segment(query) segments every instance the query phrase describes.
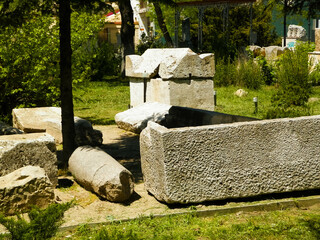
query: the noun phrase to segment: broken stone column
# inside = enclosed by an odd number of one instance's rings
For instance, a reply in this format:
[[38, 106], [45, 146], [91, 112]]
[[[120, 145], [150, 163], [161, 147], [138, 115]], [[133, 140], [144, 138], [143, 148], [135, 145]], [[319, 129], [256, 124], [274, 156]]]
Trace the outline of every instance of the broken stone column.
[[7, 215], [11, 215], [19, 212], [23, 212], [28, 210], [35, 205], [41, 208], [44, 208], [54, 201], [54, 187], [45, 173], [44, 169], [37, 166], [25, 166], [0, 178], [0, 211]]
[[213, 87], [213, 77], [215, 72], [214, 59], [214, 55], [210, 53], [198, 55], [188, 48], [173, 48], [168, 49], [148, 49], [142, 56], [132, 55], [126, 56], [126, 74], [130, 79], [130, 106], [135, 107], [145, 102], [157, 102], [172, 105], [210, 110], [214, 110]]
[[58, 181], [57, 172], [57, 166], [56, 147], [55, 142], [53, 137], [45, 133], [34, 133], [30, 134], [22, 134], [8, 135], [0, 136], [0, 177], [27, 165], [38, 166], [45, 169], [47, 175], [54, 186], [56, 186]]
[[109, 155], [100, 149], [87, 146], [83, 146], [76, 149], [71, 156], [69, 160], [69, 169], [77, 181], [86, 189], [93, 192], [106, 199], [113, 202], [123, 202], [130, 198], [131, 194], [133, 193], [134, 183], [133, 177], [131, 173], [114, 159]]

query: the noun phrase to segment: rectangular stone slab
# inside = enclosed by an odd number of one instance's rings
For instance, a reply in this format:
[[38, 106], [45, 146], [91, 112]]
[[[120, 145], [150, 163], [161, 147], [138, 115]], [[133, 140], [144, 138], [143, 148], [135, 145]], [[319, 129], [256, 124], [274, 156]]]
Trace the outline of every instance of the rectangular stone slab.
[[149, 121], [148, 127], [141, 132], [140, 141], [141, 163], [146, 189], [159, 200], [169, 203], [194, 203], [232, 198], [248, 197], [266, 194], [315, 189], [320, 189], [320, 116], [246, 122], [174, 129], [169, 129]]

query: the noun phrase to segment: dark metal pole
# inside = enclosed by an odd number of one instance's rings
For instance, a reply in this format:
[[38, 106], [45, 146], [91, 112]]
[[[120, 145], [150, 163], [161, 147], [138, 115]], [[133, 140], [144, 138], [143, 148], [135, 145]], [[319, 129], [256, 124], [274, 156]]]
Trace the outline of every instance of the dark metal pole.
[[249, 45], [252, 45], [253, 40], [252, 37], [252, 29], [253, 15], [252, 17], [253, 13], [253, 5], [251, 2], [250, 7], [250, 25], [249, 40]]
[[200, 53], [202, 50], [202, 43], [203, 39], [202, 41], [203, 27], [203, 19], [204, 11], [204, 7], [198, 7], [198, 15], [199, 19], [198, 30], [198, 52]]
[[286, 23], [287, 7], [287, 0], [285, 0], [284, 3], [284, 23], [283, 38], [283, 42], [285, 48], [286, 46], [286, 24], [288, 23]]
[[179, 8], [176, 8], [175, 15], [175, 30], [174, 45], [175, 48], [178, 48], [178, 41], [179, 41], [178, 39], [179, 27], [180, 13]]

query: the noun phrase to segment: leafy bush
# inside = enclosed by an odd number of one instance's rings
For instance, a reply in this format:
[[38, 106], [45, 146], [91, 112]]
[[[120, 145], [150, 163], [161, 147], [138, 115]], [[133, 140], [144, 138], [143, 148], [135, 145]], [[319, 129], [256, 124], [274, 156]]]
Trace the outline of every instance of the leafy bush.
[[0, 34], [0, 117], [8, 121], [8, 115], [14, 107], [26, 107], [52, 105], [59, 105], [59, 56], [58, 41], [59, 37], [58, 32], [57, 25], [54, 18], [48, 17], [41, 17], [27, 22], [18, 28], [10, 27], [5, 28]]
[[311, 85], [309, 82], [309, 77], [308, 54], [309, 49], [303, 44], [299, 44], [294, 51], [286, 51], [281, 57], [276, 72], [278, 89], [276, 93], [272, 96], [272, 109], [269, 110], [267, 114], [267, 118], [284, 117], [288, 117], [306, 115], [310, 115], [309, 111], [306, 107], [306, 104], [311, 93]]
[[260, 89], [261, 86], [264, 82], [264, 76], [260, 66], [255, 62], [252, 59], [246, 60], [239, 59], [237, 65], [237, 76], [236, 85], [239, 86], [251, 89]]
[[141, 39], [139, 43], [136, 48], [137, 54], [141, 55], [142, 54], [148, 49], [151, 48], [164, 48], [165, 46], [165, 45], [161, 40], [158, 36], [154, 37], [147, 36], [144, 32], [141, 36]]
[[214, 78], [214, 84], [219, 87], [226, 86], [235, 85], [236, 73], [236, 69], [234, 63], [232, 62], [230, 57], [226, 60], [218, 60], [216, 66], [216, 70], [213, 80]]
[[320, 85], [320, 64], [318, 64], [310, 71], [309, 76], [309, 81], [313, 86], [317, 86]]
[[251, 59], [236, 59], [238, 60], [232, 63], [229, 57], [226, 61], [218, 61], [216, 67], [216, 72], [214, 78], [214, 82], [216, 86], [228, 86], [232, 85], [252, 89], [259, 89], [264, 82], [264, 78], [263, 73], [260, 66]]
[[61, 224], [64, 213], [67, 210], [72, 206], [71, 202], [63, 204], [52, 204], [47, 208], [43, 210], [35, 207], [27, 214], [31, 222], [28, 222], [19, 215], [17, 215], [17, 218], [5, 217], [2, 215], [0, 215], [0, 223], [6, 227], [11, 234], [11, 240], [40, 240], [49, 239], [54, 236], [58, 228]]
[[[59, 25], [57, 21], [54, 17], [46, 16], [40, 16], [30, 20], [18, 27], [6, 26], [0, 33], [0, 119], [9, 122], [12, 109], [18, 107], [51, 106], [60, 106], [59, 93], [59, 76], [60, 72], [59, 67]], [[73, 53], [73, 63], [72, 67], [73, 71], [73, 80], [75, 84], [80, 82], [99, 79], [105, 74], [110, 74], [112, 75], [117, 73], [118, 65], [113, 49], [108, 43], [98, 43], [97, 34], [105, 22], [100, 21], [100, 16], [86, 13], [79, 13], [73, 12], [71, 18], [71, 41]]]

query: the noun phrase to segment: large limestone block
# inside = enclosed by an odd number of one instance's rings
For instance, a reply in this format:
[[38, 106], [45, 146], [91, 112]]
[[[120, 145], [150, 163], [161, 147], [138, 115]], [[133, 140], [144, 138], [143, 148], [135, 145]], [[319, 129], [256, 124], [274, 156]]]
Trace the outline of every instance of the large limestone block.
[[57, 166], [56, 147], [55, 142], [53, 137], [45, 133], [32, 133], [30, 134], [24, 134], [8, 135], [0, 136], [0, 176], [5, 175], [27, 165], [38, 166], [45, 169], [47, 175], [54, 186], [56, 186], [58, 181], [57, 174]]
[[315, 52], [316, 51], [320, 52], [320, 28], [316, 28], [315, 31], [315, 46], [316, 44], [315, 48]]
[[185, 79], [179, 80], [175, 79], [169, 80], [164, 80], [160, 78], [155, 78], [143, 81], [138, 79], [130, 81], [130, 103], [132, 107], [138, 106], [146, 102], [157, 102], [165, 104], [209, 110], [214, 110], [213, 79]]
[[126, 57], [126, 75], [130, 77], [141, 78], [151, 78], [157, 75], [164, 79], [181, 78], [188, 78], [192, 77], [197, 78], [212, 78], [215, 72], [214, 59], [214, 55], [210, 53], [198, 55], [188, 48], [170, 48], [166, 49], [148, 49], [145, 53], [140, 56], [134, 55], [130, 55]]
[[10, 173], [4, 176], [0, 177], [0, 211], [6, 214], [11, 215], [19, 212], [23, 212], [29, 210], [33, 206], [37, 206], [41, 208], [44, 208], [54, 201], [54, 189], [52, 184], [49, 179], [45, 173], [44, 169], [37, 166], [25, 166]]
[[[13, 117], [13, 125], [27, 133], [42, 132], [46, 132], [55, 138], [57, 143], [62, 143], [62, 135], [61, 112], [61, 108], [57, 107], [40, 107], [36, 108], [27, 108], [13, 109], [12, 113]], [[74, 120], [75, 124], [76, 138], [75, 138], [77, 146], [86, 145], [98, 146], [102, 144], [102, 134], [99, 130], [94, 130], [90, 122], [75, 116]]]
[[123, 202], [130, 198], [134, 188], [134, 182], [132, 174], [108, 154], [98, 148], [93, 148], [89, 146], [84, 146], [76, 149], [69, 159], [69, 169], [77, 181], [86, 189], [94, 192], [106, 199], [113, 202]]
[[136, 133], [140, 133], [147, 125], [147, 121], [151, 121], [159, 123], [164, 120], [166, 115], [171, 107], [171, 105], [163, 104], [155, 102], [150, 103], [146, 103], [119, 113], [115, 115], [115, 120], [119, 128], [121, 128]]
[[320, 189], [320, 116], [257, 121], [196, 127], [168, 129], [150, 121], [147, 128], [143, 130], [140, 136], [140, 146], [142, 170], [146, 189], [159, 200], [169, 203], [193, 203], [232, 198], [250, 197], [266, 194], [305, 190]]

